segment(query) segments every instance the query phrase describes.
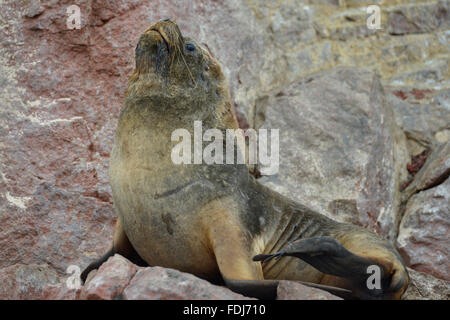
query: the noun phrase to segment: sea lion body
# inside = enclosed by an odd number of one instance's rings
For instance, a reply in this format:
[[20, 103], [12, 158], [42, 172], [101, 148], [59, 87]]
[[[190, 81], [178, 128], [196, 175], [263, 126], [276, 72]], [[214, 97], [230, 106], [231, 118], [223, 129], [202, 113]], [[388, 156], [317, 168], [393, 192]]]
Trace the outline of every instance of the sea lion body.
[[[225, 134], [226, 129], [237, 129], [237, 122], [232, 110], [227, 82], [218, 63], [207, 50], [191, 39], [184, 38], [174, 22], [165, 20], [152, 25], [141, 37], [136, 49], [136, 68], [130, 80], [123, 109], [120, 115], [110, 162], [110, 179], [115, 206], [119, 217], [111, 251], [86, 269], [83, 276], [103, 262], [114, 251], [131, 257], [134, 252], [148, 264], [178, 269], [211, 280], [224, 279], [226, 284], [235, 291], [262, 297], [272, 296], [278, 282], [266, 279], [300, 280], [352, 290], [352, 297], [368, 297], [399, 298], [408, 285], [408, 275], [399, 255], [389, 242], [362, 228], [336, 222], [297, 203], [291, 201], [259, 184], [250, 174], [245, 164], [175, 164], [171, 157], [174, 144], [171, 137], [175, 129], [184, 128], [194, 137], [193, 121], [201, 121], [204, 130], [214, 128]], [[382, 267], [383, 287], [375, 292], [368, 291], [364, 280], [366, 266], [372, 263]], [[259, 254], [263, 256], [286, 255], [278, 260], [273, 259], [266, 263], [256, 262], [251, 259]]]
[[[302, 236], [306, 237], [322, 235], [331, 221], [323, 216], [297, 212], [293, 212], [291, 217], [285, 208], [290, 202], [275, 194], [257, 183], [249, 173], [246, 165], [174, 165], [170, 159], [171, 149], [174, 143], [170, 140], [172, 128], [188, 128], [193, 126], [192, 122], [174, 124], [176, 120], [164, 114], [147, 115], [141, 119], [149, 119], [137, 125], [135, 110], [125, 110], [118, 125], [117, 135], [110, 161], [111, 183], [117, 211], [122, 221], [128, 237], [141, 257], [151, 265], [157, 265], [179, 269], [209, 279], [215, 279], [221, 275], [210, 242], [208, 228], [215, 225], [243, 230], [247, 230], [247, 244], [251, 246], [252, 252], [249, 258], [258, 253], [279, 250], [291, 240]], [[297, 264], [303, 265], [302, 268], [293, 268], [292, 278], [305, 281], [317, 281], [322, 274], [299, 259], [292, 259]], [[223, 220], [216, 211], [215, 203], [222, 207], [233, 206], [232, 215]], [[280, 240], [282, 228], [287, 228], [285, 238]], [[295, 272], [309, 267], [310, 272]], [[296, 224], [297, 232], [288, 229]], [[266, 249], [272, 239], [270, 251]], [[152, 242], [159, 245], [149, 246]], [[133, 123], [132, 127], [127, 123]]]

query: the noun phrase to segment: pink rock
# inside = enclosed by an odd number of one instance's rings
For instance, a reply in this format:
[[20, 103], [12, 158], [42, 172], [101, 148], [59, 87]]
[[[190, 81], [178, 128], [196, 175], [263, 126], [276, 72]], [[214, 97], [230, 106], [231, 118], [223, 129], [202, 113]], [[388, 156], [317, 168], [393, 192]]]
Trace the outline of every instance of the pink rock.
[[68, 288], [65, 282], [64, 282], [57, 285], [53, 285], [49, 286], [46, 290], [46, 294], [45, 299], [48, 300], [75, 300], [79, 299], [80, 289], [72, 289]]
[[0, 270], [0, 300], [7, 299], [23, 299], [27, 300], [34, 299], [75, 299], [77, 295], [78, 291], [74, 289], [70, 289], [66, 286], [64, 278], [60, 278], [57, 272], [46, 264], [38, 265], [33, 264], [27, 265], [17, 264], [1, 269]]
[[450, 229], [450, 179], [447, 178], [445, 182], [433, 188], [421, 191], [411, 197], [407, 203], [404, 216], [400, 225], [399, 234], [397, 240], [397, 246], [401, 255], [404, 257], [408, 266], [416, 270], [430, 274], [438, 278], [449, 281], [450, 279], [450, 265], [449, 261], [450, 253], [449, 239]]
[[127, 286], [137, 271], [138, 267], [123, 257], [117, 254], [108, 259], [104, 264], [102, 264], [91, 280], [82, 287], [80, 294], [80, 299], [99, 300], [111, 300], [117, 298]]
[[277, 299], [280, 300], [342, 300], [341, 298], [334, 295], [326, 291], [319, 289], [310, 287], [297, 282], [291, 281], [280, 281], [277, 290]]
[[428, 274], [422, 273], [412, 269], [408, 268], [408, 272], [410, 277], [410, 284], [407, 290], [402, 297], [403, 300], [450, 300], [450, 282], [438, 279]]
[[187, 273], [185, 273], [172, 269], [157, 267], [150, 267], [139, 270], [123, 293], [123, 298], [129, 300], [180, 300], [184, 299], [201, 300], [205, 299], [222, 300], [234, 300], [251, 299], [233, 292], [224, 287], [214, 285], [204, 280]]

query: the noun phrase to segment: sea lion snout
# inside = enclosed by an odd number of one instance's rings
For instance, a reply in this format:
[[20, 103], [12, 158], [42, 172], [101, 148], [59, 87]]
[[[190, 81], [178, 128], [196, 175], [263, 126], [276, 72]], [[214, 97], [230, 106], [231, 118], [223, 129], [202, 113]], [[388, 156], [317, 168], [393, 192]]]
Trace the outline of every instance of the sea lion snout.
[[182, 53], [184, 39], [176, 23], [170, 19], [164, 19], [153, 24], [143, 32], [139, 39], [135, 50], [136, 68], [138, 70], [142, 73], [151, 72], [155, 72], [162, 75], [167, 75], [170, 67], [178, 56]]
[[135, 50], [136, 69], [143, 73], [151, 71], [155, 73], [163, 74], [163, 75], [168, 73], [169, 65], [169, 49], [168, 44], [159, 32], [154, 30], [149, 30], [142, 35], [139, 40]]

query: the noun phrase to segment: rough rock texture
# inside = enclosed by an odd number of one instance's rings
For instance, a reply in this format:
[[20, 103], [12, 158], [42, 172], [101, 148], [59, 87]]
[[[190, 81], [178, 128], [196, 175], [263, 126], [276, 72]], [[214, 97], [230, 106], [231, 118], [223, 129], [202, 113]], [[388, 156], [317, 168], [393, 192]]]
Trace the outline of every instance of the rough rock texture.
[[63, 283], [59, 281], [59, 277], [56, 271], [45, 264], [41, 265], [32, 264], [28, 265], [19, 264], [0, 269], [0, 300], [6, 299], [15, 300], [20, 299], [24, 300], [37, 299], [56, 299], [60, 300], [65, 299], [72, 300], [78, 297], [78, 291], [74, 289], [70, 289]]
[[[0, 298], [74, 298], [79, 291], [64, 289], [67, 268], [72, 265], [83, 267], [106, 251], [110, 244], [115, 217], [107, 173], [109, 153], [127, 79], [132, 71], [134, 47], [139, 35], [152, 21], [168, 17], [176, 19], [184, 33], [204, 42], [221, 62], [229, 79], [233, 100], [242, 127], [259, 127], [275, 108], [267, 108], [270, 102], [289, 97], [277, 97], [284, 89], [316, 72], [343, 65], [369, 69], [379, 76], [384, 87], [399, 99], [386, 105], [394, 108], [396, 122], [406, 133], [409, 156], [413, 156], [428, 148], [435, 150], [435, 144], [448, 141], [450, 130], [448, 89], [450, 85], [449, 60], [449, 0], [390, 0], [377, 1], [381, 9], [381, 30], [367, 30], [365, 7], [373, 2], [352, 0], [198, 1], [91, 0], [61, 1], [18, 0], [0, 2], [0, 245], [0, 274], [8, 285], [0, 288]], [[331, 200], [321, 193], [310, 205], [341, 219], [348, 219], [378, 230], [392, 239], [400, 218], [395, 213], [395, 186], [411, 178], [392, 181], [399, 169], [404, 148], [401, 136], [389, 136], [393, 131], [375, 115], [357, 113], [357, 118], [346, 119], [350, 128], [367, 119], [375, 119], [369, 133], [376, 127], [383, 129], [374, 141], [392, 143], [396, 147], [379, 156], [375, 167], [366, 167], [365, 189], [380, 193], [365, 204], [356, 194]], [[81, 11], [81, 29], [68, 30], [66, 23], [68, 5], [77, 4]], [[325, 176], [309, 171], [311, 182], [291, 181], [313, 191], [320, 179], [333, 181], [334, 171]], [[391, 191], [387, 192], [371, 180], [378, 172], [388, 179], [382, 182]], [[345, 108], [343, 113], [335, 114], [344, 127], [344, 115], [352, 116]], [[377, 150], [374, 146], [363, 146], [362, 155]], [[315, 127], [305, 141], [312, 141], [320, 128]], [[302, 130], [295, 122], [292, 127], [279, 129]], [[401, 252], [413, 256], [414, 247]], [[357, 88], [372, 81], [366, 78]], [[356, 182], [361, 176], [346, 180]], [[338, 142], [346, 138], [335, 135]], [[357, 150], [349, 148], [357, 158]], [[340, 168], [349, 168], [344, 161]], [[367, 110], [379, 110], [371, 105]], [[391, 118], [382, 117], [388, 124]], [[336, 162], [346, 158], [342, 154]]]
[[427, 274], [416, 271], [412, 269], [408, 269], [409, 275], [410, 275], [411, 283], [407, 290], [401, 299], [408, 300], [450, 300], [450, 282], [438, 279], [431, 276]]
[[441, 184], [450, 176], [450, 141], [433, 146], [433, 151], [428, 154], [425, 163], [417, 174], [415, 174], [414, 179], [403, 192], [404, 202], [407, 202], [413, 194], [428, 189], [432, 188]]
[[449, 28], [450, 24], [450, 6], [448, 1], [438, 1], [420, 4], [415, 6], [406, 4], [399, 6], [389, 12], [388, 31], [391, 34], [398, 35], [414, 33], [425, 33], [433, 31], [439, 28]]
[[166, 299], [175, 300], [187, 299], [198, 300], [212, 299], [215, 300], [233, 300], [250, 299], [239, 294], [233, 292], [227, 288], [213, 285], [206, 281], [198, 278], [190, 274], [181, 272], [177, 270], [158, 267], [149, 267], [144, 269], [139, 270], [128, 286], [123, 292], [123, 298], [129, 300], [168, 300]]
[[417, 270], [423, 272], [428, 273], [438, 278], [450, 281], [450, 264], [449, 260], [450, 252], [449, 238], [450, 232], [450, 179], [447, 179], [445, 182], [433, 188], [419, 192], [413, 196], [407, 203], [404, 216], [401, 223], [399, 235], [397, 239], [397, 246], [408, 265]]
[[387, 100], [393, 109], [397, 123], [405, 133], [408, 139], [408, 149], [410, 154], [414, 155], [419, 153], [425, 149], [430, 148], [436, 143], [443, 143], [449, 140], [450, 132], [450, 89], [444, 89], [439, 91], [423, 90], [412, 89], [410, 90], [399, 90], [387, 95]]
[[250, 299], [235, 293], [224, 287], [214, 285], [204, 280], [198, 278], [190, 274], [171, 269], [156, 267], [139, 268], [123, 257], [117, 254], [108, 259], [86, 284], [82, 288], [79, 297], [81, 299], [110, 300], [115, 299], [138, 300], [154, 300], [191, 299], [196, 300], [201, 299], [216, 299], [221, 300]]
[[399, 208], [401, 199], [399, 182], [407, 176], [404, 164], [407, 160], [406, 141], [393, 120], [393, 113], [386, 103], [384, 91], [376, 76], [370, 72], [355, 68], [338, 68], [324, 73], [314, 74], [303, 80], [287, 87], [267, 104], [263, 128], [280, 128], [280, 169], [278, 174], [261, 178], [260, 181], [283, 194], [309, 206], [336, 219], [361, 225], [384, 235], [391, 239], [395, 239], [395, 227], [399, 222]]
[[277, 300], [342, 300], [342, 299], [326, 291], [321, 290], [316, 288], [309, 287], [292, 281], [280, 281], [277, 290]]
[[116, 254], [112, 257], [111, 257], [102, 265], [91, 279], [87, 279], [86, 283], [82, 288], [80, 294], [80, 299], [97, 300], [109, 300], [116, 299], [128, 285], [136, 273], [137, 271], [137, 267], [122, 256]]

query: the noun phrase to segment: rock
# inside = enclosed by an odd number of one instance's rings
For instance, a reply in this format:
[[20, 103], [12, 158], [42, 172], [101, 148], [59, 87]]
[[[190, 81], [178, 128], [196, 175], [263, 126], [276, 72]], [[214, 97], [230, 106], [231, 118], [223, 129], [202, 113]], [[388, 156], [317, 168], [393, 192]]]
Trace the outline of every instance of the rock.
[[227, 288], [213, 285], [206, 281], [198, 278], [190, 274], [181, 272], [177, 270], [158, 267], [148, 267], [138, 271], [127, 287], [123, 292], [122, 299], [131, 300], [179, 300], [183, 299], [198, 300], [234, 300], [251, 299], [233, 292]]
[[370, 72], [354, 68], [337, 68], [330, 71], [313, 75], [284, 89], [279, 95], [272, 98], [266, 109], [263, 128], [280, 130], [280, 166], [278, 174], [261, 178], [262, 183], [292, 199], [300, 202], [335, 219], [358, 224], [394, 239], [395, 229], [399, 222], [399, 208], [400, 202], [399, 179], [406, 179], [405, 165], [407, 157], [405, 139], [393, 120], [392, 110], [386, 105], [384, 91], [375, 75]]
[[405, 4], [397, 7], [390, 8], [388, 19], [388, 31], [390, 34], [399, 35], [411, 33], [421, 33], [430, 32], [440, 28], [448, 28], [450, 19], [450, 7], [448, 1], [444, 0], [429, 3], [425, 3], [418, 5]]
[[[387, 94], [387, 100], [394, 111], [395, 118], [397, 123], [407, 136], [409, 140], [415, 143], [419, 143], [422, 149], [415, 148], [410, 146], [410, 154], [416, 154], [422, 151], [424, 147], [428, 147], [437, 142], [446, 142], [437, 139], [437, 135], [449, 129], [450, 117], [450, 90], [444, 90], [432, 93], [415, 89], [410, 90], [396, 91], [396, 96], [393, 94]], [[403, 93], [405, 101], [400, 98]], [[416, 99], [421, 96], [423, 99]], [[410, 99], [413, 103], [408, 103]]]
[[326, 291], [320, 289], [309, 287], [293, 281], [280, 281], [277, 290], [277, 300], [342, 300], [342, 299]]
[[407, 300], [450, 300], [450, 282], [438, 279], [430, 275], [416, 271], [412, 269], [408, 268], [408, 272], [411, 280], [410, 284], [407, 290], [403, 295], [402, 299]]
[[41, 14], [44, 10], [40, 3], [40, 0], [31, 0], [25, 10], [25, 16], [29, 18], [33, 18]]
[[427, 189], [417, 193], [410, 198], [406, 205], [405, 212], [400, 225], [397, 241], [397, 247], [400, 253], [404, 258], [407, 265], [416, 270], [427, 273], [441, 279], [450, 280], [450, 267], [449, 263], [450, 253], [449, 241], [450, 227], [450, 179], [447, 178], [443, 183], [430, 189]]
[[429, 189], [442, 183], [450, 176], [450, 141], [433, 146], [434, 150], [427, 157], [426, 161], [417, 174], [415, 175], [413, 180], [403, 192], [402, 199], [403, 197], [403, 203], [407, 202], [413, 194], [424, 190]]
[[117, 299], [125, 288], [129, 285], [130, 281], [135, 275], [138, 269], [138, 267], [123, 257], [117, 254], [113, 255], [115, 256], [109, 258], [98, 270], [95, 274], [82, 288], [80, 294], [80, 299], [97, 300], [110, 300]]
[[1, 269], [0, 272], [0, 299], [16, 300], [53, 299], [76, 299], [78, 291], [74, 289], [69, 289], [65, 284], [65, 282], [61, 281], [57, 272], [46, 264], [39, 265], [33, 264], [28, 265], [18, 264]]
[[117, 254], [110, 258], [96, 271], [92, 271], [76, 298], [92, 300], [111, 300], [116, 299], [139, 300], [143, 300], [192, 299], [224, 299], [228, 300], [243, 299], [250, 299], [241, 295], [235, 293], [225, 287], [217, 286], [190, 274], [171, 269], [159, 267], [150, 267], [142, 268], [135, 265], [125, 258]]

